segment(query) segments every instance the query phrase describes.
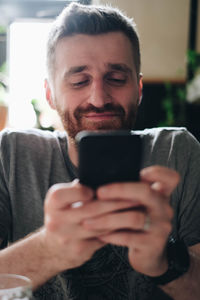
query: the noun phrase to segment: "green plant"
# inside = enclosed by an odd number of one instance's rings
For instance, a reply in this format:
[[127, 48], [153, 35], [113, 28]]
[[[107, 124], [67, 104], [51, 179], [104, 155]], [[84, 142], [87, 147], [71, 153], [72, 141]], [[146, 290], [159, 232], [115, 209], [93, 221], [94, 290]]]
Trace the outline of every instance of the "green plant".
[[188, 50], [187, 55], [187, 61], [188, 65], [191, 70], [194, 75], [200, 67], [200, 53], [197, 52], [193, 50]]
[[6, 105], [6, 94], [8, 86], [7, 87], [6, 72], [6, 63], [4, 63], [0, 68], [0, 102], [1, 106], [2, 104]]
[[6, 94], [4, 86], [0, 83], [0, 102], [1, 106], [3, 104], [5, 104], [5, 100]]
[[189, 79], [185, 81], [186, 82], [181, 85], [173, 85], [172, 83], [168, 82], [165, 83], [165, 87], [166, 95], [162, 101], [161, 107], [162, 107], [164, 114], [164, 118], [159, 124], [159, 126], [186, 126], [186, 116], [187, 94], [187, 89], [190, 84], [197, 74], [198, 74], [200, 66], [200, 54], [195, 51], [191, 50], [188, 50], [187, 55], [187, 61], [188, 67], [193, 75], [193, 76], [189, 81]]
[[32, 99], [31, 102], [32, 105], [35, 113], [36, 115], [36, 128], [44, 130], [54, 131], [56, 129], [53, 126], [45, 127], [41, 125], [40, 118], [42, 112], [41, 111], [39, 107], [39, 101], [36, 99]]
[[0, 25], [0, 34], [6, 34], [6, 27], [2, 25]]

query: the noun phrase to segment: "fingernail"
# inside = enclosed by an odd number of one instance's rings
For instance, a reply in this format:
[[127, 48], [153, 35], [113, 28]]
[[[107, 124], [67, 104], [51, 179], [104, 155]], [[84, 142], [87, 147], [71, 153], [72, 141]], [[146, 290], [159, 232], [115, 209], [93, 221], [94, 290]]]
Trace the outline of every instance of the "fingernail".
[[145, 168], [146, 169], [142, 169], [140, 172], [140, 176], [143, 177], [148, 176], [149, 172], [149, 170]]
[[75, 202], [71, 204], [72, 209], [73, 208], [77, 208], [83, 206], [83, 202], [79, 201], [80, 202]]

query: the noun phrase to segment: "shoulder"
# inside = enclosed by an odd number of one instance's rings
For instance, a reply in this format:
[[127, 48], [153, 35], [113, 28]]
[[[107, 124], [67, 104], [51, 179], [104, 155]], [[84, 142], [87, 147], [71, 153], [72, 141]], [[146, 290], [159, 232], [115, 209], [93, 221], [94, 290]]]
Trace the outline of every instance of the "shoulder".
[[145, 165], [158, 164], [163, 165], [174, 168], [179, 168], [179, 165], [183, 165], [183, 160], [185, 163], [185, 165], [192, 161], [200, 161], [200, 144], [192, 134], [185, 128], [169, 127], [164, 128], [157, 128], [147, 129], [140, 131], [135, 132], [142, 137], [143, 145], [143, 154]]
[[160, 127], [156, 128], [147, 129], [140, 131], [136, 131], [144, 140], [144, 142], [148, 142], [153, 144], [151, 145], [162, 145], [166, 146], [166, 143], [169, 143], [170, 145], [177, 146], [181, 147], [183, 144], [189, 146], [195, 144], [199, 147], [200, 147], [199, 143], [193, 135], [184, 127]]
[[142, 136], [146, 137], [159, 138], [160, 136], [165, 137], [169, 137], [183, 135], [188, 133], [187, 129], [184, 127], [157, 127], [155, 128], [149, 128], [142, 130], [137, 130], [136, 132]]
[[39, 153], [46, 152], [46, 154], [53, 151], [53, 149], [60, 147], [60, 139], [66, 142], [66, 134], [61, 132], [55, 132], [45, 131], [37, 129], [22, 130], [8, 129], [4, 129], [0, 134], [0, 149], [1, 153], [4, 153], [8, 155], [12, 153], [16, 154], [20, 152], [20, 154], [29, 152], [30, 153]]
[[49, 143], [57, 141], [59, 139], [66, 139], [66, 134], [63, 132], [59, 132], [57, 131], [53, 132], [49, 131], [45, 131], [38, 129], [19, 130], [13, 129], [9, 129], [9, 128], [0, 132], [0, 141], [1, 143], [6, 142], [10, 143], [19, 142], [26, 142], [26, 144], [34, 144], [35, 142], [44, 143]]

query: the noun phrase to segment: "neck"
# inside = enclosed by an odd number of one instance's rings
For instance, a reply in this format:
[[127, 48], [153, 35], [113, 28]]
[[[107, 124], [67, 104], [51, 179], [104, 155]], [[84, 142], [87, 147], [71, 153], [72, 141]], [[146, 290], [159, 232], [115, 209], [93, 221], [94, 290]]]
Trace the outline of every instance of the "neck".
[[75, 139], [73, 139], [69, 137], [68, 138], [68, 149], [69, 157], [73, 164], [77, 167], [78, 165], [78, 153], [76, 144], [74, 140]]

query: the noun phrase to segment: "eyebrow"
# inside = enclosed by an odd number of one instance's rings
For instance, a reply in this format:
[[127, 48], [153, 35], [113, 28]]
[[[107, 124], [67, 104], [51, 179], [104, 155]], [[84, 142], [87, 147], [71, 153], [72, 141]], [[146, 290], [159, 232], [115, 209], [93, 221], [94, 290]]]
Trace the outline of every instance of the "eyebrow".
[[88, 69], [89, 68], [85, 65], [81, 66], [78, 66], [72, 67], [67, 71], [65, 72], [64, 77], [66, 78], [70, 77], [70, 76], [75, 74], [80, 73], [83, 71]]
[[[110, 70], [113, 71], [120, 71], [126, 73], [130, 73], [128, 74], [132, 75], [132, 70], [126, 64], [116, 63], [108, 63], [107, 65]], [[69, 78], [70, 76], [75, 74], [80, 73], [83, 71], [87, 70], [90, 68], [86, 65], [82, 65], [84, 66], [76, 66], [72, 67], [67, 71], [65, 72], [64, 76], [65, 78]]]
[[132, 75], [132, 69], [130, 68], [125, 64], [120, 64], [116, 63], [116, 64], [109, 63], [108, 65], [109, 69], [116, 71], [121, 71], [125, 73], [130, 73], [128, 74]]

